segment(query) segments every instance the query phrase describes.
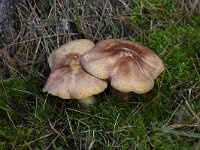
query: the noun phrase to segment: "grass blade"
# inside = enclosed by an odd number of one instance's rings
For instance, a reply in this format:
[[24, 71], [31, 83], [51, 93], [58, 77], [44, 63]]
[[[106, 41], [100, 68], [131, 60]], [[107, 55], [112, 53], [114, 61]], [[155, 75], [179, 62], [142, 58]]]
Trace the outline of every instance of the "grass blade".
[[162, 132], [172, 134], [178, 136], [185, 136], [193, 138], [199, 138], [200, 140], [200, 133], [196, 133], [188, 131], [178, 130], [176, 130], [168, 128], [163, 128], [159, 130]]

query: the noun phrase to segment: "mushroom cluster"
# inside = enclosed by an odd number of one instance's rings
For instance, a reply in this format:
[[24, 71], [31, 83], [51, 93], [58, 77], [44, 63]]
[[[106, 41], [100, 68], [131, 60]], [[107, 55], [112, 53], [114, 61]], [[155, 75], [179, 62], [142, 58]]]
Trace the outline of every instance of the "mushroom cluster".
[[48, 62], [52, 71], [42, 91], [48, 92], [52, 94], [60, 97], [64, 99], [79, 99], [87, 103], [93, 103], [91, 96], [99, 93], [103, 91], [107, 88], [107, 81], [110, 81], [111, 86], [115, 89], [122, 92], [134, 92], [138, 94], [142, 94], [148, 92], [153, 88], [154, 84], [154, 79], [164, 70], [164, 66], [161, 59], [154, 52], [148, 48], [133, 42], [126, 40], [113, 39], [103, 40], [99, 42], [95, 45], [92, 41], [82, 39], [70, 42], [53, 51], [48, 58]]
[[107, 87], [107, 82], [93, 76], [84, 70], [80, 64], [80, 60], [82, 55], [83, 54], [91, 49], [95, 46], [93, 42], [89, 41], [90, 40], [80, 39], [82, 40], [78, 40], [70, 42], [53, 51], [50, 55], [48, 59], [48, 62], [51, 69], [51, 72], [43, 89], [43, 92], [47, 92], [51, 94], [59, 97], [65, 99], [79, 99], [79, 100], [87, 105], [89, 104], [93, 104], [95, 102], [93, 97], [92, 96], [96, 94], [100, 93], [106, 89]]

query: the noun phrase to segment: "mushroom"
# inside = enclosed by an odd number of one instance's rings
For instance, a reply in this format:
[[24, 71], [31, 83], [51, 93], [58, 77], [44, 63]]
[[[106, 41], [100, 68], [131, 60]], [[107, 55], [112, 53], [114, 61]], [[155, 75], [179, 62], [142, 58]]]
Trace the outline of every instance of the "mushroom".
[[94, 47], [95, 45], [92, 41], [84, 39], [78, 39], [80, 40], [75, 40], [67, 43], [58, 48], [51, 53], [48, 58], [48, 63], [52, 71], [63, 66], [68, 65], [74, 63], [80, 64], [80, 61], [78, 57], [78, 59], [74, 59], [74, 58], [79, 56], [83, 54]]
[[133, 42], [127, 40], [113, 39], [109, 39], [98, 42], [94, 48], [84, 54], [81, 59], [81, 64], [84, 69], [89, 73], [96, 77], [104, 80], [106, 79], [110, 80], [111, 86], [117, 90], [125, 93], [130, 92], [134, 92], [138, 94], [142, 94], [148, 92], [153, 88], [154, 84], [154, 79], [164, 70], [164, 66], [161, 59], [151, 50], [148, 48]]
[[100, 93], [106, 89], [107, 87], [107, 82], [98, 78], [95, 77], [88, 73], [81, 67], [80, 62], [81, 55], [88, 51], [95, 46], [93, 42], [88, 40], [83, 39], [79, 40], [72, 41], [63, 45], [59, 48], [53, 51], [50, 55], [48, 59], [48, 62], [50, 67], [52, 71], [49, 76], [47, 81], [43, 89], [43, 92], [47, 92], [51, 94], [59, 97], [63, 99], [76, 99], [80, 100], [80, 102], [85, 104], [86, 105], [93, 104], [95, 101], [93, 95]]

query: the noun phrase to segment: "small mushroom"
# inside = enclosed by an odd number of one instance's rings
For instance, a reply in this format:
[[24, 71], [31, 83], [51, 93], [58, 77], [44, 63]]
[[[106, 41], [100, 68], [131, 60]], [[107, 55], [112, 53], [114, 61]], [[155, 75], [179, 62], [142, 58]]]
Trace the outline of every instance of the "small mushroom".
[[91, 50], [87, 52], [82, 56], [81, 60], [81, 64], [84, 69], [89, 73], [98, 78], [103, 79], [107, 79], [111, 81], [111, 86], [119, 91], [124, 92], [134, 92], [138, 94], [142, 94], [148, 92], [153, 88], [154, 84], [154, 79], [164, 70], [164, 66], [161, 59], [151, 50], [148, 48], [130, 41], [126, 40], [113, 39], [104, 40], [97, 43], [95, 47]]
[[83, 103], [86, 105], [93, 104], [95, 101], [93, 95], [100, 93], [106, 89], [107, 87], [107, 82], [98, 78], [95, 77], [88, 73], [81, 67], [80, 62], [81, 55], [88, 51], [95, 46], [93, 42], [88, 40], [82, 39], [80, 40], [76, 40], [68, 43], [53, 51], [50, 55], [48, 59], [48, 61], [52, 71], [48, 78], [48, 79], [43, 89], [43, 92], [47, 92], [51, 94], [59, 97], [65, 99], [78, 99]]
[[78, 39], [80, 40], [75, 40], [67, 43], [58, 48], [51, 53], [48, 58], [48, 63], [52, 71], [63, 66], [75, 63], [80, 64], [80, 62], [79, 58], [77, 59], [73, 59], [76, 57], [83, 54], [94, 47], [95, 45], [92, 41], [84, 39]]

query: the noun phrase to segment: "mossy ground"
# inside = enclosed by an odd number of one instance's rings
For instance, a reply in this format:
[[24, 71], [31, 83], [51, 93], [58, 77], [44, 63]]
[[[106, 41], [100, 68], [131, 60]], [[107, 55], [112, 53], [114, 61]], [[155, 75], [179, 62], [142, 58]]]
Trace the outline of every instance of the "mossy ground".
[[[97, 104], [92, 107], [88, 110], [83, 110], [79, 105], [77, 101], [70, 100], [70, 101], [60, 99], [56, 97], [41, 92], [46, 79], [42, 75], [34, 73], [28, 75], [20, 76], [11, 75], [10, 79], [0, 79], [0, 149], [87, 149], [91, 148], [96, 149], [169, 149], [200, 149], [200, 56], [200, 22], [198, 14], [194, 14], [181, 18], [181, 14], [175, 10], [176, 4], [160, 3], [156, 0], [151, 5], [147, 3], [145, 9], [142, 15], [140, 7], [135, 7], [129, 21], [135, 24], [140, 31], [134, 36], [130, 35], [130, 39], [135, 41], [140, 42], [154, 50], [162, 59], [166, 68], [164, 72], [156, 79], [154, 89], [143, 95], [130, 94], [128, 103], [116, 98], [115, 98], [107, 92], [97, 95]], [[15, 68], [23, 75], [23, 68]], [[32, 66], [35, 70], [40, 69], [40, 65]]]

